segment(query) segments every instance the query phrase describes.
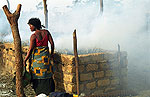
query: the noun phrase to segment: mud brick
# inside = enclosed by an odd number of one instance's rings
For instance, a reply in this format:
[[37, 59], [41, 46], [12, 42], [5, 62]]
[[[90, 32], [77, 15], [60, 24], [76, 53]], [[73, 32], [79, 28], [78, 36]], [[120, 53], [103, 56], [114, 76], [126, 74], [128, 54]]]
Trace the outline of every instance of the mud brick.
[[96, 64], [89, 64], [86, 66], [86, 70], [89, 71], [94, 71], [98, 69], [98, 65]]
[[80, 81], [92, 80], [93, 78], [92, 73], [88, 73], [84, 74], [80, 74]]

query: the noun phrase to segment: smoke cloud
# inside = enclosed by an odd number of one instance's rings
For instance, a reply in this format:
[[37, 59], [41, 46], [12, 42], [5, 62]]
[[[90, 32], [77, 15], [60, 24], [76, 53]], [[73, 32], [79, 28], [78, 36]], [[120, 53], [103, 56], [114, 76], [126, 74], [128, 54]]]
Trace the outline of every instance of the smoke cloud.
[[[150, 79], [149, 79], [150, 72], [146, 69], [150, 67], [149, 54], [150, 56], [150, 43], [149, 45], [150, 37], [150, 29], [149, 31], [150, 23], [150, 6], [149, 8], [150, 1], [148, 0], [109, 0], [104, 0], [104, 10], [103, 14], [100, 14], [99, 0], [79, 0], [79, 3], [74, 3], [74, 1], [66, 0], [65, 3], [61, 3], [56, 0], [48, 0], [48, 11], [49, 21], [48, 25], [49, 25], [48, 29], [51, 33], [54, 39], [55, 44], [57, 49], [63, 49], [67, 48], [72, 50], [73, 42], [73, 32], [75, 28], [77, 31], [78, 47], [79, 49], [92, 48], [100, 48], [108, 50], [117, 50], [117, 45], [120, 44], [122, 51], [127, 51], [128, 55], [129, 65], [128, 63], [129, 79], [129, 85], [135, 87], [136, 85], [132, 83], [136, 81], [142, 89], [149, 85]], [[19, 29], [22, 41], [29, 40], [31, 33], [27, 24], [28, 20], [32, 17], [39, 17], [44, 25], [44, 13], [42, 8], [42, 4], [40, 0], [33, 0], [34, 6], [29, 5], [27, 10], [25, 6], [29, 3], [22, 2], [23, 7], [22, 8], [21, 15], [19, 19]], [[5, 30], [9, 25], [3, 12], [0, 9], [0, 33], [8, 31]], [[6, 40], [12, 40], [12, 36], [9, 29], [9, 35], [4, 38]], [[145, 82], [141, 79], [145, 79], [147, 83], [141, 84]], [[138, 77], [132, 77], [134, 76], [140, 76]], [[65, 0], [58, 0], [63, 1]]]

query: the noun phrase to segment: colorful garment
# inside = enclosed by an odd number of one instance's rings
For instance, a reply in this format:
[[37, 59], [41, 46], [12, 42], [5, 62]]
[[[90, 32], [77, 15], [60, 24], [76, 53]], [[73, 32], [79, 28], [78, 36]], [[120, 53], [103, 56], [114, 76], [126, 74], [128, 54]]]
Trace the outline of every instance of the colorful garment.
[[37, 47], [33, 50], [32, 55], [31, 62], [32, 60], [31, 67], [31, 68], [33, 79], [44, 79], [51, 78], [53, 74], [53, 68], [51, 62], [50, 64], [50, 59], [49, 48], [47, 46], [43, 46], [41, 47]]

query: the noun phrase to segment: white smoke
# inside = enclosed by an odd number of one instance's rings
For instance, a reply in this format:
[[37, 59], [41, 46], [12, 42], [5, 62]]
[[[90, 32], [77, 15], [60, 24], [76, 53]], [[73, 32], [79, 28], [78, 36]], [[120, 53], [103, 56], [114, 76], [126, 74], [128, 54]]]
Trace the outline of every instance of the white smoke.
[[[120, 44], [123, 50], [127, 50], [130, 42], [130, 46], [136, 42], [136, 44], [140, 40], [136, 38], [146, 37], [144, 35], [146, 34], [146, 30], [144, 31], [146, 24], [146, 15], [149, 11], [149, 5], [150, 1], [148, 0], [136, 0], [136, 2], [133, 0], [104, 0], [104, 11], [102, 16], [98, 16], [99, 10], [99, 0], [87, 1], [89, 0], [78, 0], [81, 2], [75, 5], [73, 4], [73, 0], [49, 0], [48, 2], [49, 28], [48, 28], [52, 34], [53, 37], [57, 48], [67, 48], [72, 49], [72, 33], [75, 29], [77, 30], [78, 42], [79, 48], [90, 47], [90, 48], [97, 47], [108, 49], [116, 49], [117, 44]], [[44, 14], [43, 9], [38, 9], [37, 6], [38, 5], [43, 1], [39, 0], [28, 0], [20, 1], [16, 0], [12, 1], [10, 0], [10, 6], [12, 13], [16, 8], [18, 3], [22, 3], [21, 15], [19, 19], [19, 29], [22, 40], [29, 40], [31, 33], [27, 24], [28, 20], [32, 17], [39, 17], [44, 25]], [[4, 18], [7, 18], [3, 15], [0, 15], [4, 17], [2, 18], [1, 17], [0, 25], [3, 25], [3, 20], [7, 22], [5, 25], [9, 26], [8, 22]], [[3, 1], [3, 5], [7, 4], [5, 0], [1, 0]], [[7, 39], [8, 37], [8, 41], [11, 35], [9, 35], [9, 36], [5, 38]], [[146, 41], [149, 37], [144, 39]], [[5, 14], [3, 13], [1, 12], [1, 14]], [[89, 3], [86, 2], [88, 1]], [[1, 5], [2, 7], [2, 2]], [[41, 4], [40, 7], [42, 6]], [[0, 30], [2, 29], [1, 27]], [[65, 42], [65, 47], [64, 45]]]
[[[72, 50], [73, 42], [73, 32], [75, 28], [77, 30], [78, 48], [96, 48], [94, 47], [110, 50], [117, 50], [117, 45], [120, 44], [122, 51], [127, 51], [128, 55], [129, 65], [129, 72], [137, 70], [139, 72], [137, 75], [146, 69], [145, 69], [150, 63], [149, 59], [150, 51], [150, 46], [149, 42], [150, 40], [148, 28], [150, 25], [148, 25], [148, 13], [150, 13], [150, 9], [149, 4], [150, 4], [150, 0], [104, 0], [104, 11], [102, 15], [99, 14], [100, 9], [99, 8], [99, 0], [79, 0], [80, 2], [75, 4], [74, 1], [76, 0], [48, 0], [48, 11], [49, 21], [48, 25], [49, 25], [48, 29], [51, 33], [54, 39], [55, 44], [57, 49], [62, 49], [66, 48]], [[21, 15], [19, 19], [19, 29], [22, 41], [29, 40], [31, 33], [27, 24], [28, 20], [32, 17], [39, 17], [44, 25], [44, 13], [41, 4], [42, 0], [25, 0], [19, 1], [15, 1], [22, 3]], [[10, 3], [10, 7], [14, 11], [17, 5], [11, 5], [15, 0]], [[0, 20], [1, 28], [3, 25], [2, 19]], [[5, 37], [7, 40], [11, 38], [9, 36]], [[137, 69], [133, 67], [138, 66]], [[27, 3], [31, 1], [33, 3]], [[143, 74], [140, 78], [142, 79]]]

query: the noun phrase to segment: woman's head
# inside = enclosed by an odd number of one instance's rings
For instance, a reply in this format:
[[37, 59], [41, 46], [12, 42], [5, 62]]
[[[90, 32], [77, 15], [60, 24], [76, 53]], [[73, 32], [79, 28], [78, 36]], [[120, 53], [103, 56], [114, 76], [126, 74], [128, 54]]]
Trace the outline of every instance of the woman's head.
[[[28, 22], [29, 25], [32, 32], [32, 30], [35, 31], [36, 29], [40, 30], [42, 28], [40, 19], [38, 18], [31, 18]], [[33, 25], [34, 27], [34, 29], [31, 28]]]

